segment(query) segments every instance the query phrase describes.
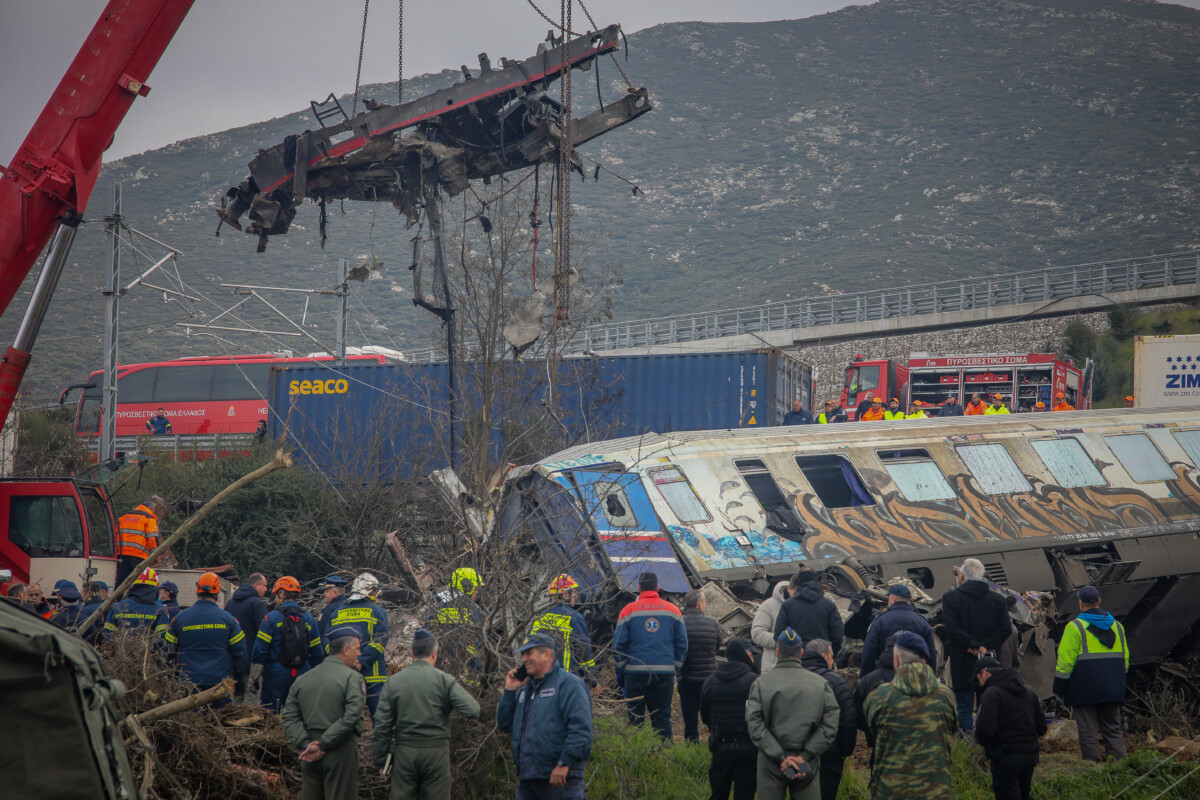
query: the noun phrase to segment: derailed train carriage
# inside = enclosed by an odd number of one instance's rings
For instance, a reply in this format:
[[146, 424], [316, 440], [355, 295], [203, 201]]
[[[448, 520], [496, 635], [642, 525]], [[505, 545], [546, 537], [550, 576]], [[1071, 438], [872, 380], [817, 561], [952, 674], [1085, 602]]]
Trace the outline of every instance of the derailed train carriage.
[[628, 596], [642, 571], [657, 572], [663, 590], [678, 593], [716, 580], [744, 598], [760, 598], [801, 562], [821, 572], [829, 589], [845, 599], [904, 578], [935, 600], [924, 607], [937, 622], [937, 598], [954, 586], [953, 566], [970, 556], [982, 560], [993, 585], [1011, 596], [1014, 618], [1025, 624], [1023, 672], [1047, 695], [1056, 638], [1078, 607], [1073, 591], [1089, 583], [1100, 587], [1105, 607], [1126, 625], [1134, 664], [1191, 659], [1198, 653], [1200, 603], [1200, 407], [1174, 410], [1131, 409], [653, 434], [579, 446], [509, 474], [490, 535], [501, 541], [532, 541], [549, 563], [570, 570], [609, 617]]

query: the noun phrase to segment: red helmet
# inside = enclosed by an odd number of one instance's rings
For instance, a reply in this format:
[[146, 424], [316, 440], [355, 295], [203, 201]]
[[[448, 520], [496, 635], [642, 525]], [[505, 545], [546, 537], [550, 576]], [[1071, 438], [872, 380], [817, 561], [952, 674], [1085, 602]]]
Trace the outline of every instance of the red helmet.
[[550, 583], [548, 589], [549, 595], [557, 595], [564, 594], [566, 591], [579, 588], [579, 584], [568, 574], [563, 574], [557, 575]]
[[159, 582], [157, 572], [152, 568], [146, 568], [133, 583], [136, 585], [141, 584], [145, 585], [158, 586]]
[[283, 576], [277, 580], [272, 590], [273, 593], [283, 590], [297, 593], [301, 593], [301, 587], [298, 581], [294, 577], [288, 576]]
[[220, 578], [214, 572], [204, 572], [197, 581], [196, 588], [199, 594], [210, 593], [214, 594], [219, 592], [221, 588]]

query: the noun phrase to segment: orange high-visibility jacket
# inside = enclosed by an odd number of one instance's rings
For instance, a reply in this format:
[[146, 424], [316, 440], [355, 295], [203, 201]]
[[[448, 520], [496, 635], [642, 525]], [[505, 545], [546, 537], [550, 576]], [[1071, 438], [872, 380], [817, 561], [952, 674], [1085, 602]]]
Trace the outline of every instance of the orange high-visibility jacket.
[[974, 403], [968, 402], [964, 408], [964, 415], [981, 415], [985, 414], [988, 407], [989, 406], [981, 401], [977, 407]]
[[147, 506], [139, 505], [132, 511], [122, 516], [119, 521], [118, 548], [118, 556], [145, 559], [158, 545], [158, 535], [157, 517]]
[[882, 408], [876, 409], [877, 408], [872, 408], [865, 411], [862, 416], [862, 421], [875, 421], [884, 419], [884, 412]]
[[1077, 409], [1068, 403], [1064, 401], [1054, 407], [1050, 410], [1057, 412], [1064, 411], [1073, 411]]

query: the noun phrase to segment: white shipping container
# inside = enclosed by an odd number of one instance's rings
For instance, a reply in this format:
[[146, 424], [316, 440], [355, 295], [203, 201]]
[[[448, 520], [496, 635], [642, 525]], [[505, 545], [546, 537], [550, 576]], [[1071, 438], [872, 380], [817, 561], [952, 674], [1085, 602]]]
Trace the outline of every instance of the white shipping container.
[[1181, 335], [1177, 336], [1134, 336], [1134, 396], [1137, 407], [1162, 408], [1200, 405], [1200, 335]]

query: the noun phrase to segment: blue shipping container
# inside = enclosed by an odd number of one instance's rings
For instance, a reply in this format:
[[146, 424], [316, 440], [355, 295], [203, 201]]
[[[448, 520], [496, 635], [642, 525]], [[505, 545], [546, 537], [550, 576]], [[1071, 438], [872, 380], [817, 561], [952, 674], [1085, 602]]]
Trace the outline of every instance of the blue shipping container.
[[[554, 370], [554, 414], [547, 414], [547, 365], [543, 362], [504, 363], [490, 376], [481, 375], [477, 364], [459, 367], [456, 419], [460, 430], [487, 427], [492, 458], [500, 456], [506, 438], [536, 423], [568, 428], [576, 443], [647, 433], [779, 425], [794, 398], [811, 410], [812, 369], [777, 349], [748, 352], [578, 358], [558, 360]], [[337, 483], [369, 482], [425, 473], [449, 464], [450, 397], [447, 364], [313, 365], [273, 367], [270, 392], [272, 434], [279, 437], [285, 424], [300, 458]], [[491, 407], [482, 410], [477, 401], [485, 379], [490, 380]]]

